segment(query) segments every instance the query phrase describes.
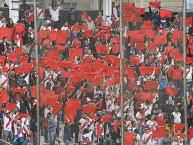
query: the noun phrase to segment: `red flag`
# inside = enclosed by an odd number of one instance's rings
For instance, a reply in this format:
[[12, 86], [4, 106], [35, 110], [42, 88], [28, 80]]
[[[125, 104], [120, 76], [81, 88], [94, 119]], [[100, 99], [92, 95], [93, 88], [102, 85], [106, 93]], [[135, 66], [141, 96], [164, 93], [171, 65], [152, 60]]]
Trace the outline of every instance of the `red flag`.
[[152, 75], [153, 71], [154, 71], [154, 67], [140, 67], [139, 70], [140, 68], [140, 72], [142, 76], [145, 76], [147, 74]]
[[81, 42], [78, 40], [74, 40], [73, 42], [72, 40], [72, 45], [70, 46], [74, 47], [79, 48], [81, 47]]
[[56, 38], [56, 44], [65, 44], [68, 36], [68, 32], [64, 31], [57, 31]]
[[173, 79], [178, 80], [182, 80], [183, 78], [183, 73], [182, 69], [173, 69], [172, 76]]
[[155, 89], [153, 90], [157, 91], [159, 84], [159, 82], [157, 81], [145, 81], [144, 90], [149, 91], [152, 89]]
[[145, 47], [145, 43], [136, 43], [136, 49], [140, 51], [145, 49], [146, 45]]
[[16, 32], [22, 35], [23, 36], [25, 32], [25, 25], [21, 23], [17, 23], [15, 26], [15, 32]]
[[154, 39], [154, 42], [159, 45], [160, 44], [167, 44], [167, 37], [165, 35], [159, 36], [161, 35], [156, 35]]
[[160, 4], [162, 3], [160, 2], [150, 2], [149, 5], [155, 8], [159, 8]]
[[130, 56], [130, 64], [134, 65], [138, 65], [139, 63], [139, 56]]
[[172, 41], [173, 43], [177, 43], [177, 42], [179, 38], [181, 43], [183, 40], [183, 32], [179, 30], [174, 30], [172, 34]]
[[51, 32], [50, 32], [48, 36], [50, 37], [48, 38], [52, 41], [54, 41], [58, 38], [56, 38], [57, 36], [57, 32], [53, 31]]
[[69, 57], [71, 61], [74, 61], [75, 56], [82, 56], [82, 48], [71, 48], [69, 52]]
[[118, 52], [119, 54], [120, 50], [120, 46], [118, 45], [113, 45], [112, 48], [112, 53], [114, 54]]
[[132, 47], [134, 43], [144, 43], [144, 36], [146, 35], [142, 34], [138, 34], [134, 35], [131, 35], [130, 38], [130, 44]]
[[38, 39], [40, 40], [46, 38], [47, 38], [48, 34], [48, 31], [44, 30], [40, 30], [38, 33]]
[[83, 114], [86, 113], [95, 113], [96, 111], [96, 106], [92, 104], [88, 104], [90, 105], [84, 105], [82, 108]]
[[124, 133], [124, 145], [133, 145], [134, 141], [133, 135], [135, 135], [131, 132], [128, 132]]
[[191, 126], [188, 130], [189, 134], [188, 138], [190, 141], [193, 137], [193, 127]]
[[173, 124], [171, 130], [172, 133], [176, 133], [178, 129], [179, 130], [182, 132], [184, 128], [185, 124], [184, 126], [184, 123], [180, 123], [182, 124]]
[[3, 66], [5, 65], [5, 56], [1, 55], [0, 58], [0, 65]]
[[169, 10], [160, 9], [159, 12], [161, 18], [171, 18], [172, 16], [172, 12], [173, 11]]
[[166, 95], [171, 96], [176, 96], [178, 94], [179, 90], [179, 88], [172, 88], [168, 86], [165, 88], [165, 91]]
[[19, 113], [18, 116], [20, 119], [25, 118], [29, 117], [28, 116], [28, 114], [25, 114]]
[[57, 45], [56, 48], [57, 50], [61, 51], [65, 51], [66, 50], [66, 46]]
[[10, 111], [12, 111], [16, 108], [16, 104], [12, 104], [10, 103], [6, 105], [6, 109]]
[[192, 26], [192, 19], [193, 21], [192, 17], [188, 17], [190, 18], [186, 18], [186, 25], [190, 26], [191, 24]]
[[183, 53], [178, 53], [175, 57], [175, 61], [178, 62], [183, 62]]
[[135, 8], [139, 15], [144, 15], [145, 13], [145, 8]]
[[147, 100], [151, 102], [153, 99], [153, 95], [149, 92], [142, 92], [141, 96], [143, 100]]
[[26, 90], [27, 89], [21, 88], [14, 88], [12, 91], [13, 94], [20, 93], [20, 94], [24, 94]]
[[62, 108], [62, 104], [56, 104], [53, 108], [52, 114], [53, 113], [54, 115], [58, 115]]
[[1, 41], [3, 37], [7, 37], [8, 41], [10, 41], [12, 37], [13, 32], [13, 28], [0, 28], [0, 39]]
[[193, 61], [191, 57], [186, 57], [186, 64], [192, 64]]
[[153, 42], [152, 43], [148, 43], [148, 50], [156, 50], [156, 48], [157, 44]]
[[148, 39], [154, 39], [155, 37], [155, 31], [153, 30], [146, 30], [145, 32], [147, 40]]
[[152, 21], [144, 21], [144, 26], [152, 26], [153, 22], [152, 24]]
[[3, 103], [7, 103], [8, 99], [8, 97], [7, 90], [4, 90], [0, 91], [0, 102]]
[[153, 129], [152, 133], [152, 137], [155, 138], [157, 138], [162, 137], [162, 138], [166, 136], [166, 132], [164, 131], [165, 132], [154, 131]]

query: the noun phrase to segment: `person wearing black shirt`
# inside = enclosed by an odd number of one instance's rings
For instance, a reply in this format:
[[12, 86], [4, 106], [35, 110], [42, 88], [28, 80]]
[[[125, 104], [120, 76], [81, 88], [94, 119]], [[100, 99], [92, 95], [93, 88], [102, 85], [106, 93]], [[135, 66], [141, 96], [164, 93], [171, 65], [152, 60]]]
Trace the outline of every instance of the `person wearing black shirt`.
[[68, 17], [68, 21], [70, 26], [73, 26], [77, 21], [77, 17], [75, 13], [75, 9], [73, 7], [70, 11], [70, 13]]

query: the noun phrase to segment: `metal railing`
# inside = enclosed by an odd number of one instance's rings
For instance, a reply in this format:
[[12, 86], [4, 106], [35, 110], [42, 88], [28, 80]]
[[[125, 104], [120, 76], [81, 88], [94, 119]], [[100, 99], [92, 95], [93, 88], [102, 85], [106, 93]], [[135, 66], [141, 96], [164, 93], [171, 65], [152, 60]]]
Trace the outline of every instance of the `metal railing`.
[[0, 140], [0, 145], [12, 145], [12, 144], [1, 139]]

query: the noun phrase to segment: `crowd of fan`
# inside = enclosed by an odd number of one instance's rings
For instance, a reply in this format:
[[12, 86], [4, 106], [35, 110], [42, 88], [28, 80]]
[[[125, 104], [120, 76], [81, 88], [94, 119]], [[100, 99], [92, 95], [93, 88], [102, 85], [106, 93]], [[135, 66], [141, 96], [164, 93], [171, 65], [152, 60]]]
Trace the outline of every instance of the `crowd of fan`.
[[[40, 121], [41, 131], [44, 136], [45, 142], [54, 145], [58, 145], [62, 142], [68, 145], [72, 142], [84, 145], [90, 145], [96, 143], [100, 145], [112, 145], [121, 143], [121, 94], [123, 98], [124, 118], [124, 145], [139, 145], [141, 142], [146, 145], [182, 145], [185, 137], [184, 130], [184, 108], [183, 103], [184, 99], [183, 72], [182, 68], [183, 62], [182, 24], [178, 13], [172, 13], [172, 16], [168, 16], [167, 12], [161, 15], [161, 4], [156, 2], [149, 5], [150, 14], [149, 19], [144, 20], [146, 14], [137, 9], [134, 5], [129, 3], [124, 5], [124, 20], [125, 28], [123, 34], [123, 50], [124, 58], [122, 61], [123, 69], [122, 88], [120, 88], [120, 32], [119, 11], [113, 2], [113, 7], [112, 16], [104, 18], [100, 12], [94, 21], [87, 12], [83, 12], [80, 19], [78, 18], [74, 9], [71, 9], [67, 20], [61, 28], [59, 26], [61, 15], [59, 18], [60, 5], [53, 4], [49, 6], [49, 15], [45, 15], [41, 4], [37, 7], [38, 27], [39, 74], [37, 75], [35, 67], [37, 65], [35, 59], [36, 58], [34, 36], [34, 11], [32, 5], [26, 10], [22, 10], [20, 19], [15, 25], [11, 19], [7, 20], [1, 14], [0, 19], [0, 34], [2, 41], [0, 44], [0, 81], [1, 93], [0, 97], [1, 107], [1, 130], [0, 137], [7, 141], [15, 144], [32, 145], [37, 143], [37, 98], [36, 77], [39, 76], [40, 82]], [[192, 55], [191, 51], [193, 44], [192, 23], [188, 23], [186, 35], [187, 43], [187, 59], [186, 72], [188, 103], [187, 111], [188, 115], [189, 139], [192, 145], [193, 131], [192, 127], [193, 123], [192, 90]], [[62, 121], [65, 125], [63, 133], [60, 132], [59, 121]], [[63, 135], [63, 141], [59, 140], [59, 134]]]

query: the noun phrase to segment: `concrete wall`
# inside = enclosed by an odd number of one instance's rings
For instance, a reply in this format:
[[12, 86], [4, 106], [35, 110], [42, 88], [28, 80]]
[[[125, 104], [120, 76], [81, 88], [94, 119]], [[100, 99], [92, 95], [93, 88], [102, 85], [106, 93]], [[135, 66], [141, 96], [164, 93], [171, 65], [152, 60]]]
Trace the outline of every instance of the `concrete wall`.
[[[68, 0], [64, 0], [65, 3], [70, 3], [72, 1], [72, 3], [77, 3], [77, 10], [99, 10], [99, 0]], [[45, 6], [48, 7], [49, 3], [49, 0], [46, 0], [45, 2]], [[62, 0], [58, 0], [58, 3], [62, 2], [60, 1]]]
[[4, 0], [0, 0], [0, 7], [3, 7], [4, 5]]

